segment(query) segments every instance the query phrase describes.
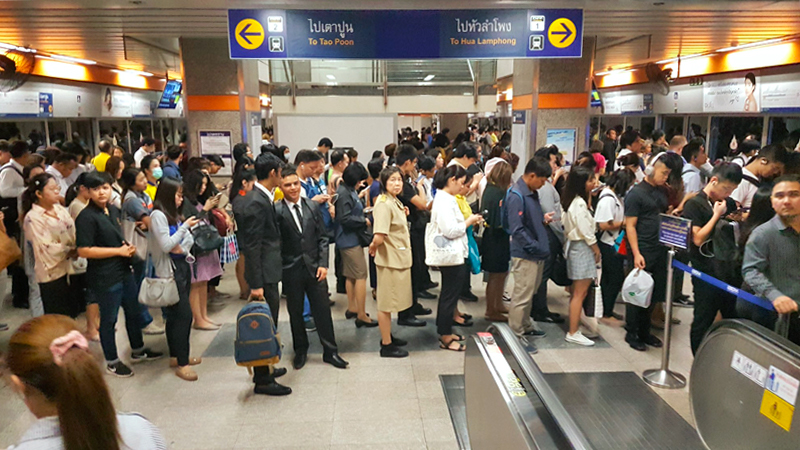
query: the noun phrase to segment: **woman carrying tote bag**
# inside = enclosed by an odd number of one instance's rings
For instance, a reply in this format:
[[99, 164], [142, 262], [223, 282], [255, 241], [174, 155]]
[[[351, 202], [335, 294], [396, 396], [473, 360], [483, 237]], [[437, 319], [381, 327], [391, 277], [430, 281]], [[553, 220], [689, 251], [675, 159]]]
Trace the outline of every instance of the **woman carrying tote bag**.
[[442, 282], [437, 311], [437, 331], [440, 336], [440, 348], [455, 351], [464, 351], [465, 347], [461, 342], [465, 337], [452, 333], [453, 319], [458, 300], [463, 287], [467, 273], [465, 266], [468, 255], [468, 239], [466, 233], [468, 227], [482, 222], [482, 216], [473, 214], [466, 221], [459, 208], [455, 195], [461, 192], [466, 178], [466, 171], [457, 165], [453, 165], [439, 171], [434, 178], [434, 184], [438, 191], [433, 201], [431, 220], [426, 229], [426, 264], [430, 266], [439, 266]]
[[177, 286], [179, 302], [164, 308], [166, 336], [170, 355], [170, 367], [177, 367], [176, 374], [179, 378], [189, 381], [195, 381], [198, 377], [189, 366], [201, 363], [200, 358], [190, 358], [189, 341], [193, 317], [189, 301], [189, 294], [191, 287], [191, 269], [187, 258], [194, 243], [190, 229], [200, 221], [194, 217], [184, 219], [179, 212], [183, 201], [183, 190], [179, 181], [166, 177], [159, 185], [154, 204], [154, 209], [150, 217], [151, 228], [148, 237], [148, 259], [156, 278], [173, 278]]

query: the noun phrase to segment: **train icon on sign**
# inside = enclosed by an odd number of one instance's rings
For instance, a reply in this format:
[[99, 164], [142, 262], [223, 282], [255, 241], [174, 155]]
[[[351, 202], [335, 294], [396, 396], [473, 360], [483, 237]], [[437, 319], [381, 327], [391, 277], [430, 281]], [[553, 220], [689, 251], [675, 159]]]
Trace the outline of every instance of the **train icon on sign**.
[[529, 41], [529, 51], [540, 51], [544, 49], [544, 35], [531, 35]]

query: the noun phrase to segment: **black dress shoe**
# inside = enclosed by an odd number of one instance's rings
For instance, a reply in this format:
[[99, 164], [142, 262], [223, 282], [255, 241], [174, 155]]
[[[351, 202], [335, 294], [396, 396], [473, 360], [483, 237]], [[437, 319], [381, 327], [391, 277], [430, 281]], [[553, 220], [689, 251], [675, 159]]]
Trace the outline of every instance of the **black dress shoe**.
[[426, 326], [426, 322], [413, 316], [408, 318], [402, 318], [404, 319], [398, 318], [397, 321], [398, 325], [403, 326], [417, 327], [421, 327]]
[[638, 339], [637, 337], [627, 334], [624, 340], [629, 344], [632, 349], [639, 351], [646, 351], [646, 347], [645, 343]]
[[470, 327], [474, 325], [474, 324], [472, 321], [468, 320], [464, 320], [464, 322], [462, 323], [460, 323], [454, 320], [452, 323], [453, 326], [464, 327]]
[[476, 302], [478, 301], [478, 297], [474, 294], [473, 293], [468, 291], [469, 292], [463, 293], [460, 295], [460, 299], [466, 302]]
[[385, 345], [381, 344], [380, 357], [399, 358], [408, 357], [408, 352], [404, 350], [393, 344]]
[[352, 319], [357, 317], [358, 313], [349, 311], [350, 310], [346, 310], [345, 315], [346, 319]]
[[471, 314], [465, 313], [461, 313], [461, 316], [465, 321], [469, 321], [473, 319], [473, 317]]
[[295, 370], [299, 370], [303, 368], [305, 365], [307, 361], [307, 354], [303, 353], [299, 353], [294, 356], [293, 362], [293, 366]]
[[392, 341], [392, 344], [399, 347], [404, 346], [405, 346], [409, 343], [407, 341], [396, 337], [392, 335], [391, 337]]
[[377, 321], [373, 321], [369, 322], [363, 321], [357, 318], [356, 317], [355, 323], [357, 327], [357, 328], [366, 327], [370, 328], [371, 327], [375, 327], [379, 326]]
[[283, 396], [291, 394], [292, 392], [291, 388], [282, 385], [274, 381], [270, 383], [262, 385], [256, 385], [254, 389], [254, 393], [256, 394], [274, 396]]
[[272, 376], [275, 378], [281, 377], [287, 373], [287, 369], [285, 368], [275, 368], [273, 371]]
[[411, 312], [416, 316], [421, 316], [428, 315], [432, 314], [432, 309], [424, 307], [423, 305], [419, 304], [418, 304], [414, 307], [412, 307]]
[[422, 299], [435, 299], [438, 297], [437, 296], [424, 290], [421, 291], [417, 293], [417, 298]]
[[555, 317], [551, 315], [540, 316], [536, 315], [538, 316], [533, 316], [533, 320], [538, 322], [553, 323], [557, 324], [564, 323], [565, 319], [562, 317]]
[[430, 282], [430, 283], [425, 285], [422, 289], [425, 290], [427, 290], [435, 288], [439, 286], [439, 283], [435, 282]]
[[323, 354], [323, 360], [324, 362], [332, 365], [337, 368], [344, 369], [350, 364], [340, 357], [339, 353], [332, 353], [330, 354]]
[[647, 338], [643, 340], [644, 344], [651, 346], [655, 348], [661, 348], [663, 345], [662, 341], [657, 337], [651, 334]]

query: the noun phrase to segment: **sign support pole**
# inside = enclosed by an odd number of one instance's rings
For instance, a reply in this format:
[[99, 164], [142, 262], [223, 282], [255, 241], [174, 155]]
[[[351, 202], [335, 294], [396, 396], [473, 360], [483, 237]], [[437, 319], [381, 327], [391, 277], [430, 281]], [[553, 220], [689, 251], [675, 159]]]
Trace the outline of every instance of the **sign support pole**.
[[644, 381], [651, 386], [668, 389], [679, 389], [685, 387], [686, 383], [685, 377], [676, 372], [669, 370], [669, 363], [671, 339], [672, 301], [673, 260], [676, 253], [674, 246], [670, 246], [668, 253], [665, 307], [665, 318], [664, 337], [661, 368], [645, 370], [643, 374]]

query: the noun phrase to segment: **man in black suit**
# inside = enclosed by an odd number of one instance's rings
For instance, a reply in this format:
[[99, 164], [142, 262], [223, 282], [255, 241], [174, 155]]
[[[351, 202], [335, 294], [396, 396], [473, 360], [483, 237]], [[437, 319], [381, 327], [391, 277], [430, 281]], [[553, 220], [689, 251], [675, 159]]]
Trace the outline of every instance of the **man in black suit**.
[[[240, 250], [245, 262], [245, 278], [251, 290], [251, 298], [265, 299], [271, 310], [274, 322], [277, 327], [280, 302], [278, 287], [282, 275], [281, 264], [281, 236], [274, 204], [274, 189], [280, 184], [283, 162], [270, 152], [259, 155], [255, 162], [255, 171], [258, 180], [253, 190], [237, 203], [233, 213], [238, 226], [238, 235], [241, 243]], [[286, 369], [267, 366], [254, 368], [255, 393], [270, 395], [287, 395], [291, 393], [291, 389], [276, 382], [275, 378], [286, 374]]]
[[297, 371], [306, 364], [309, 344], [303, 318], [304, 298], [307, 296], [323, 350], [323, 361], [339, 368], [345, 369], [349, 364], [338, 355], [327, 292], [328, 240], [322, 215], [316, 202], [301, 197], [302, 187], [294, 165], [283, 168], [281, 189], [285, 198], [276, 205], [277, 215], [282, 239], [281, 250], [283, 269], [283, 285], [287, 300], [295, 354], [293, 365]]

